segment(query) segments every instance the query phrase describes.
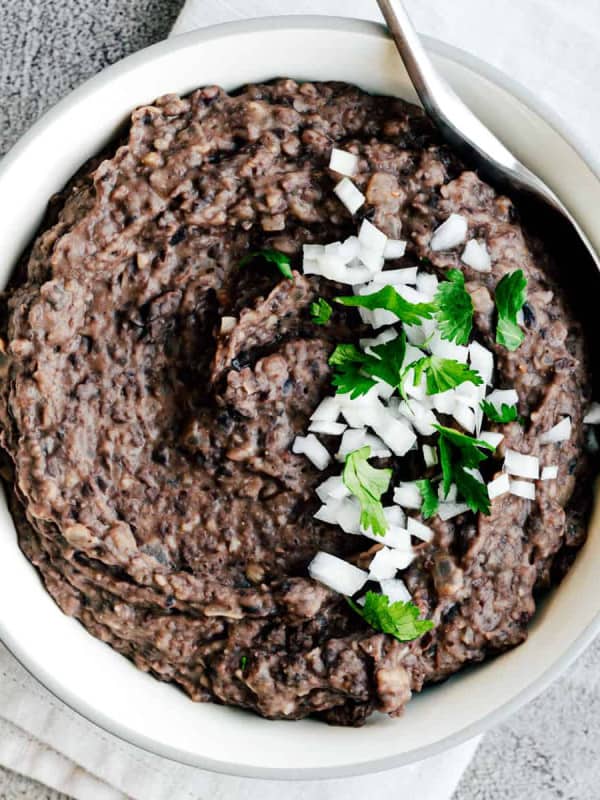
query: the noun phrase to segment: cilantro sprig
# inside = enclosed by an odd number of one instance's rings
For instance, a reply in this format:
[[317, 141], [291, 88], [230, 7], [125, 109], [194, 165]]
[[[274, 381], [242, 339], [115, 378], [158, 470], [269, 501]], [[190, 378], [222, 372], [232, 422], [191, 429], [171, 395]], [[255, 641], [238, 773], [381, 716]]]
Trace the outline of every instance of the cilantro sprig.
[[314, 323], [318, 325], [326, 325], [329, 321], [332, 315], [333, 310], [331, 305], [323, 298], [319, 298], [314, 302], [310, 304], [310, 311], [311, 317]]
[[501, 404], [500, 412], [495, 405], [489, 401], [485, 399], [481, 401], [481, 408], [486, 417], [492, 422], [501, 424], [505, 424], [520, 420], [517, 405], [510, 406], [505, 403]]
[[390, 604], [388, 596], [370, 591], [365, 594], [365, 603], [362, 607], [349, 598], [348, 601], [353, 610], [358, 614], [375, 630], [391, 635], [401, 642], [411, 641], [418, 638], [435, 626], [432, 620], [420, 619], [420, 612], [415, 603], [399, 601]]
[[437, 310], [437, 318], [442, 338], [465, 346], [468, 342], [472, 327], [472, 321], [474, 309], [470, 294], [466, 291], [464, 275], [460, 270], [450, 269], [447, 273], [447, 280], [439, 284], [434, 300]]
[[414, 368], [414, 378], [413, 382], [415, 386], [419, 385], [424, 373], [426, 377], [426, 390], [428, 395], [440, 393], [456, 387], [466, 382], [470, 382], [477, 386], [483, 383], [482, 379], [479, 373], [469, 368], [464, 364], [453, 359], [449, 359], [431, 355], [420, 359], [407, 366], [407, 371]]
[[452, 482], [456, 484], [459, 493], [471, 510], [489, 515], [490, 511], [490, 501], [486, 485], [482, 483], [465, 469], [474, 469], [496, 449], [487, 442], [461, 433], [457, 430], [437, 424], [433, 426], [440, 434], [439, 442], [440, 460], [442, 471], [444, 496], [448, 495]]
[[395, 339], [370, 348], [373, 355], [365, 353], [353, 344], [342, 344], [337, 346], [330, 357], [329, 364], [334, 368], [332, 381], [339, 393], [349, 393], [352, 399], [367, 393], [376, 383], [376, 377], [392, 386], [398, 386], [401, 379], [402, 365], [406, 349], [406, 339], [403, 330]]
[[349, 307], [361, 307], [371, 310], [383, 309], [393, 313], [404, 323], [410, 325], [417, 325], [424, 319], [431, 319], [436, 309], [435, 305], [431, 303], [412, 303], [406, 300], [391, 286], [386, 286], [376, 292], [368, 295], [344, 296], [335, 298], [336, 302]]
[[439, 506], [439, 501], [437, 493], [429, 479], [417, 480], [416, 484], [421, 494], [422, 499], [421, 512], [424, 519], [429, 519], [437, 513]]
[[504, 346], [511, 351], [518, 349], [525, 337], [524, 333], [517, 322], [517, 316], [526, 301], [526, 292], [527, 282], [523, 270], [519, 269], [504, 276], [497, 285], [495, 295], [495, 300], [498, 316], [496, 335], [496, 342]]
[[371, 529], [375, 535], [383, 536], [386, 532], [388, 527], [380, 497], [388, 490], [392, 474], [392, 469], [379, 469], [371, 466], [368, 462], [372, 450], [368, 445], [350, 453], [346, 456], [343, 474], [343, 481], [348, 490], [359, 500], [361, 508], [360, 525], [365, 530]]
[[290, 256], [282, 252], [269, 248], [251, 252], [241, 259], [238, 266], [242, 267], [258, 259], [262, 259], [275, 265], [283, 276], [293, 281], [293, 275], [291, 267], [291, 260]]

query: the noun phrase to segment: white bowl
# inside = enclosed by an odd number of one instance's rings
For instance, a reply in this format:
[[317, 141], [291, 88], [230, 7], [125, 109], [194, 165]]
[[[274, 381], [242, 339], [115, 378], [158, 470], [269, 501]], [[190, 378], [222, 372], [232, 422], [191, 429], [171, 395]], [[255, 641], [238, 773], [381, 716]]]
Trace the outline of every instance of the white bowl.
[[[540, 691], [567, 666], [600, 629], [600, 601], [596, 566], [600, 559], [600, 532], [594, 524], [587, 543], [561, 587], [552, 593], [536, 617], [528, 641], [516, 649], [427, 690], [411, 702], [403, 718], [395, 720], [377, 716], [361, 729], [335, 728], [316, 721], [275, 722], [216, 704], [195, 704], [177, 689], [147, 676], [59, 611], [18, 547], [10, 515], [2, 498], [0, 502], [0, 635], [5, 644], [38, 679], [68, 705], [111, 732], [150, 751], [182, 762], [225, 773], [266, 778], [327, 778], [375, 771], [412, 762], [464, 741], [502, 719]], [[5, 158], [0, 169], [0, 279], [5, 283], [20, 253], [35, 232], [47, 200], [87, 158], [98, 151], [133, 108], [167, 92], [184, 92], [213, 82], [230, 89], [247, 82], [282, 76], [316, 80], [336, 79], [352, 82], [372, 91], [416, 99], [396, 52], [380, 25], [326, 17], [283, 17], [219, 26], [166, 41], [122, 61], [85, 84], [43, 117]], [[600, 245], [597, 210], [600, 206], [600, 182], [590, 167], [546, 112], [535, 111], [535, 101], [488, 67], [452, 48], [428, 41], [436, 65], [474, 109], [534, 171], [541, 175], [567, 203], [598, 250]]]

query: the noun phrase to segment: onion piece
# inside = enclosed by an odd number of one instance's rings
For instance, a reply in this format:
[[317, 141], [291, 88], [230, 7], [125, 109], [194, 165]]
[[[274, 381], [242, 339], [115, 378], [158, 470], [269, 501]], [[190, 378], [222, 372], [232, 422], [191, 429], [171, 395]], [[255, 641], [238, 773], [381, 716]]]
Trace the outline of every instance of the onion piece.
[[413, 446], [418, 438], [409, 425], [402, 421], [393, 417], [389, 410], [384, 407], [380, 404], [379, 408], [375, 410], [373, 415], [368, 424], [390, 449], [394, 455], [401, 457], [405, 455]]
[[510, 493], [516, 496], [530, 500], [535, 500], [535, 485], [527, 481], [517, 480], [510, 480]]
[[502, 433], [489, 431], [483, 431], [485, 432], [480, 432], [477, 438], [481, 440], [486, 442], [496, 449], [502, 441], [504, 439], [504, 435]]
[[437, 430], [433, 427], [438, 421], [434, 413], [414, 398], [409, 402], [401, 401], [398, 408], [398, 413], [409, 421], [420, 435], [425, 436], [433, 436]]
[[444, 495], [443, 488], [443, 482], [440, 482], [438, 489], [438, 497], [441, 502], [449, 502], [454, 503], [457, 499], [457, 488], [456, 484], [452, 483], [449, 488], [448, 493], [445, 497]]
[[325, 254], [325, 247], [320, 244], [304, 244], [302, 250], [303, 254], [303, 258], [307, 260], [316, 260]]
[[359, 240], [357, 236], [349, 236], [340, 246], [339, 251], [339, 255], [345, 262], [347, 264], [358, 258], [360, 250]]
[[472, 239], [467, 242], [461, 258], [462, 262], [473, 269], [479, 272], [491, 272], [491, 258], [486, 245], [480, 243], [477, 239]]
[[494, 406], [500, 414], [502, 405], [512, 406], [516, 406], [519, 400], [518, 393], [514, 390], [501, 390], [495, 389], [485, 399]]
[[324, 435], [339, 436], [343, 434], [347, 427], [346, 423], [330, 422], [316, 420], [312, 422], [309, 426], [308, 430], [313, 433]]
[[348, 177], [344, 177], [334, 188], [334, 192], [338, 198], [346, 208], [353, 216], [365, 202], [365, 196]]
[[425, 542], [430, 542], [433, 538], [433, 532], [430, 527], [411, 517], [409, 517], [407, 521], [407, 529], [409, 534]]
[[389, 525], [394, 527], [403, 528], [405, 527], [406, 519], [406, 514], [400, 506], [396, 505], [391, 505], [383, 508], [384, 516]]
[[383, 536], [376, 534], [369, 530], [360, 529], [359, 533], [367, 538], [380, 543], [392, 549], [411, 550], [411, 540], [408, 531], [402, 527], [390, 525]]
[[569, 417], [564, 417], [560, 422], [547, 431], [540, 435], [539, 440], [541, 444], [557, 443], [569, 440], [571, 436], [572, 423]]
[[467, 220], [462, 216], [453, 212], [433, 233], [430, 243], [431, 250], [436, 251], [450, 250], [464, 241], [466, 237], [468, 228]]
[[331, 153], [329, 165], [330, 169], [331, 169], [339, 174], [350, 177], [354, 175], [357, 172], [359, 163], [359, 158], [354, 154], [337, 148], [333, 148]]
[[432, 300], [436, 293], [439, 283], [438, 278], [433, 274], [422, 271], [417, 273], [416, 286], [417, 290], [430, 300]]
[[594, 425], [600, 424], [600, 403], [596, 402], [590, 403], [590, 405], [586, 414], [583, 419], [583, 423]]
[[366, 219], [364, 219], [359, 230], [358, 239], [360, 244], [361, 250], [364, 248], [377, 254], [381, 257], [383, 257], [384, 252], [388, 238], [383, 232]]
[[313, 464], [317, 469], [322, 470], [328, 466], [331, 460], [331, 456], [322, 443], [318, 440], [314, 434], [310, 433], [305, 437], [297, 436], [292, 444], [292, 452], [301, 455], [305, 455]]
[[327, 504], [330, 498], [337, 499], [341, 499], [345, 497], [350, 496], [350, 492], [344, 483], [341, 475], [337, 476], [332, 476], [328, 478], [315, 488], [316, 493], [322, 503]]
[[438, 464], [438, 458], [437, 449], [430, 445], [423, 445], [422, 449], [425, 466], [429, 468]]
[[429, 348], [433, 354], [441, 358], [445, 358], [455, 360], [466, 365], [468, 357], [468, 349], [466, 346], [458, 345], [452, 342], [442, 338], [439, 332], [435, 332], [431, 338], [429, 344]]
[[418, 510], [420, 510], [422, 503], [422, 496], [416, 482], [413, 481], [409, 482], [400, 482], [398, 486], [394, 490], [393, 498], [395, 503], [404, 508]]
[[319, 551], [308, 566], [309, 576], [343, 595], [351, 596], [361, 589], [369, 578], [367, 572], [329, 553]]
[[312, 516], [319, 521], [334, 525], [338, 525], [338, 520], [343, 498], [328, 498], [326, 503], [323, 504]]
[[543, 467], [541, 474], [541, 480], [543, 481], [556, 479], [558, 476], [558, 465], [550, 465]]
[[487, 484], [488, 495], [491, 500], [510, 491], [510, 480], [507, 473], [503, 473]]
[[379, 438], [369, 433], [364, 429], [349, 429], [344, 432], [336, 458], [342, 462], [348, 454], [366, 446], [371, 447], [371, 457], [386, 458], [390, 457], [392, 453]]
[[437, 394], [432, 397], [433, 406], [435, 410], [442, 414], [452, 415], [457, 404], [457, 396], [456, 389], [448, 389], [450, 390]]
[[325, 397], [319, 404], [310, 417], [310, 421], [336, 422], [341, 412], [341, 404], [337, 398], [338, 397]]
[[462, 514], [466, 513], [471, 510], [468, 505], [464, 503], [450, 502], [443, 502], [439, 504], [437, 514], [443, 521], [446, 521]]
[[366, 354], [378, 357], [371, 349], [379, 345], [384, 344], [397, 338], [398, 337], [398, 333], [394, 327], [390, 327], [385, 329], [375, 337], [359, 339], [360, 346]]
[[341, 500], [337, 510], [336, 523], [345, 533], [352, 534], [359, 534], [361, 531], [360, 525], [361, 509], [359, 501], [353, 497], [346, 497]]
[[395, 549], [392, 552], [391, 560], [395, 563], [397, 569], [400, 570], [406, 569], [411, 564], [414, 559], [414, 551], [412, 550]]
[[380, 581], [381, 591], [383, 595], [387, 596], [390, 603], [401, 602], [407, 602], [411, 601], [412, 597], [405, 584], [401, 579], [385, 579]]
[[469, 361], [472, 369], [476, 370], [483, 380], [486, 385], [491, 385], [494, 366], [494, 357], [492, 352], [474, 340], [469, 346]]
[[369, 566], [369, 579], [382, 580], [393, 578], [397, 571], [394, 558], [392, 556], [392, 550], [383, 546], [374, 556]]
[[453, 417], [463, 429], [470, 433], [474, 433], [476, 421], [474, 411], [464, 403], [459, 401], [457, 397], [457, 401], [452, 412]]
[[404, 285], [415, 285], [417, 280], [417, 267], [409, 267], [393, 270], [385, 270], [374, 276], [373, 281], [375, 285], [373, 288], [378, 288], [382, 285], [389, 285], [393, 286]]
[[536, 456], [526, 455], [510, 449], [505, 449], [504, 471], [509, 474], [524, 478], [535, 479], [539, 479], [539, 458]]
[[405, 254], [407, 242], [403, 240], [393, 239], [388, 239], [384, 246], [383, 256], [385, 260], [390, 260], [402, 258]]

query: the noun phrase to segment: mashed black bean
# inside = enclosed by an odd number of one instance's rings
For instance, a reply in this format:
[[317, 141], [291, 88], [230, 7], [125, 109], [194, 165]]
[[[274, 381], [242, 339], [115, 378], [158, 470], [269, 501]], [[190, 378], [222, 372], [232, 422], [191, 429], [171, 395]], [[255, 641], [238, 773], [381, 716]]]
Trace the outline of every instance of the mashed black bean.
[[[374, 709], [398, 716], [414, 690], [524, 640], [537, 591], [551, 582], [584, 539], [587, 468], [582, 452], [582, 411], [590, 395], [583, 336], [551, 278], [543, 248], [532, 243], [516, 221], [512, 204], [460, 165], [419, 109], [399, 100], [371, 96], [344, 84], [303, 84], [282, 80], [231, 94], [210, 86], [183, 98], [172, 95], [135, 111], [123, 143], [72, 181], [33, 246], [26, 268], [5, 298], [0, 418], [3, 444], [12, 468], [13, 508], [21, 545], [58, 604], [92, 633], [160, 679], [177, 683], [194, 699], [243, 706], [271, 718], [297, 719], [312, 714], [334, 723], [358, 726]], [[309, 414], [331, 387], [327, 359], [337, 341], [359, 335], [356, 311], [336, 312], [329, 327], [311, 323], [309, 303], [335, 288], [297, 274], [292, 282], [266, 264], [237, 265], [248, 251], [270, 246], [289, 254], [296, 269], [302, 243], [333, 241], [355, 232], [357, 225], [332, 193], [337, 177], [327, 167], [333, 145], [354, 151], [361, 160], [355, 182], [368, 198], [361, 212], [390, 237], [408, 239], [408, 254], [393, 267], [424, 260], [441, 277], [449, 267], [463, 268], [476, 309], [475, 338], [495, 352], [498, 387], [516, 388], [526, 423], [504, 426], [505, 445], [559, 466], [559, 480], [538, 483], [535, 502], [506, 495], [493, 500], [491, 517], [466, 515], [447, 522], [433, 519], [434, 541], [423, 545], [404, 578], [423, 615], [436, 621], [436, 629], [409, 645], [373, 631], [337, 595], [309, 579], [306, 567], [317, 550], [327, 550], [364, 565], [373, 543], [314, 520], [314, 487], [326, 477], [290, 449], [294, 437], [306, 430]], [[493, 291], [500, 277], [520, 267], [529, 279], [524, 344], [514, 353], [494, 344]], [[467, 218], [470, 236], [488, 241], [494, 271], [484, 275], [460, 264], [457, 253], [431, 253], [430, 232], [454, 211]], [[574, 426], [570, 442], [539, 446], [539, 434], [568, 414]], [[389, 460], [397, 478], [411, 478], [411, 461]], [[231, 331], [220, 319], [232, 316], [238, 320]]]

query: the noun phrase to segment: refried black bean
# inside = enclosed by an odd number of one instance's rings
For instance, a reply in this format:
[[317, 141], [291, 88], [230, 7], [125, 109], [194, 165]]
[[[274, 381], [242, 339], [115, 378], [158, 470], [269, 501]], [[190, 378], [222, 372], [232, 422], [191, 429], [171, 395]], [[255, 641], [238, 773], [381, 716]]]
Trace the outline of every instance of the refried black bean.
[[[133, 113], [126, 140], [64, 192], [60, 213], [35, 241], [27, 268], [8, 300], [6, 379], [0, 385], [1, 442], [14, 467], [12, 506], [21, 545], [62, 610], [157, 678], [179, 684], [193, 699], [242, 706], [270, 718], [296, 719], [313, 714], [333, 724], [361, 725], [374, 709], [399, 716], [413, 691], [525, 639], [537, 589], [548, 581], [554, 563], [566, 564], [565, 537], [576, 515], [570, 496], [590, 478], [583, 447], [582, 415], [590, 393], [585, 340], [548, 270], [543, 248], [530, 250], [511, 203], [463, 167], [419, 109], [400, 100], [371, 96], [341, 83], [303, 84], [283, 80], [230, 94], [211, 86], [183, 98], [171, 95]], [[522, 268], [529, 280], [524, 344], [512, 353], [495, 344], [493, 316], [483, 304], [475, 317], [474, 337], [496, 354], [496, 386], [516, 388], [528, 426], [506, 425], [503, 446], [539, 456], [541, 465], [558, 465], [559, 480], [537, 483], [535, 502], [505, 494], [493, 501], [491, 515], [429, 520], [435, 535], [402, 575], [421, 611], [437, 626], [425, 638], [406, 644], [371, 629], [340, 596], [308, 578], [307, 565], [319, 549], [357, 560], [374, 544], [313, 519], [314, 490], [324, 477], [290, 446], [323, 396], [331, 392], [328, 358], [336, 342], [359, 336], [357, 313], [338, 308], [329, 326], [311, 326], [307, 309], [318, 295], [332, 296], [339, 288], [313, 278], [283, 279], [276, 270], [239, 274], [238, 263], [248, 252], [269, 247], [287, 252], [298, 270], [303, 242], [330, 242], [355, 233], [358, 224], [332, 194], [339, 177], [327, 168], [332, 144], [361, 157], [355, 183], [368, 198], [362, 213], [388, 235], [408, 241], [405, 260], [443, 277], [449, 267], [464, 269], [468, 289], [485, 300], [505, 273]], [[492, 254], [492, 273], [478, 273], [460, 262], [460, 250], [437, 254], [428, 248], [432, 230], [454, 212], [462, 214]], [[574, 428], [570, 441], [540, 447], [539, 436], [566, 415]], [[235, 327], [220, 326], [235, 308]], [[407, 466], [390, 458], [396, 476]]]

